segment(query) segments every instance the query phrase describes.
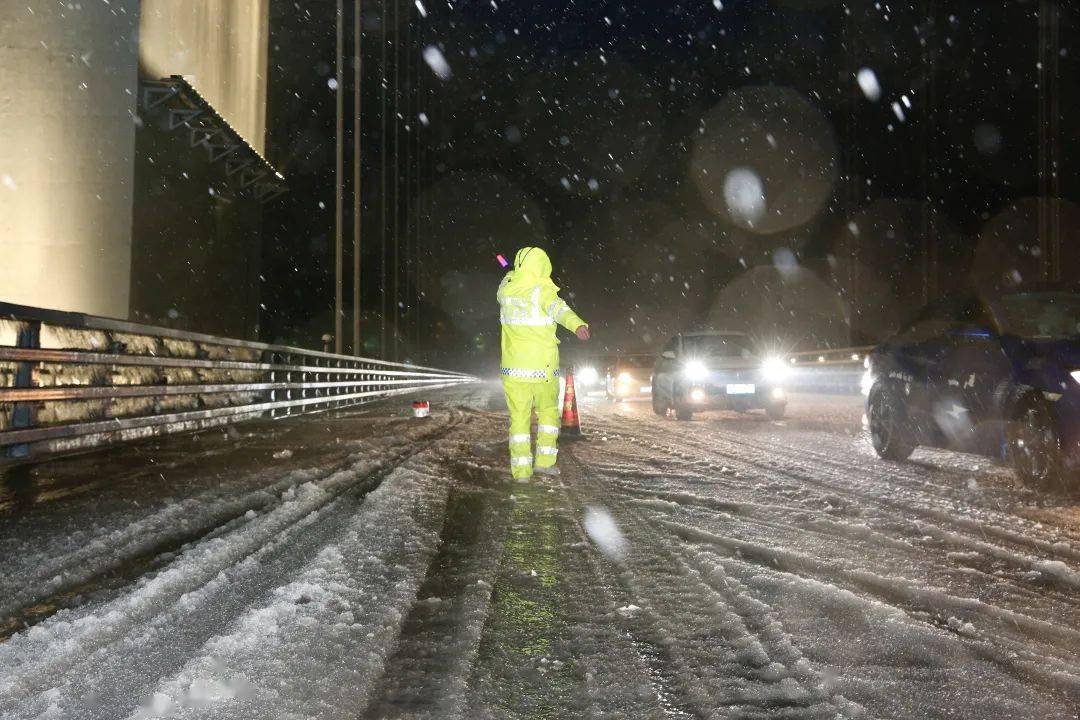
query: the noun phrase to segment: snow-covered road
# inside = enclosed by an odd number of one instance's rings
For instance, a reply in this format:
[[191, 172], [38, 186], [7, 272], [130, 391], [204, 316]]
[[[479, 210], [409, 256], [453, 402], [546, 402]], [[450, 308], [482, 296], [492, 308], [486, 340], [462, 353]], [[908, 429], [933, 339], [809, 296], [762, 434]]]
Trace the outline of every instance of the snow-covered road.
[[564, 445], [560, 479], [512, 484], [504, 474], [506, 428], [497, 385], [441, 393], [431, 420], [406, 418], [404, 404], [263, 424], [45, 463], [6, 478], [0, 499], [0, 718], [835, 718], [1080, 718], [1080, 512], [1077, 499], [1017, 487], [1010, 473], [981, 458], [923, 450], [905, 465], [878, 461], [863, 435], [857, 398], [798, 397], [781, 423], [757, 414], [712, 413], [685, 424], [657, 418], [645, 404], [588, 403], [583, 409], [588, 440]]

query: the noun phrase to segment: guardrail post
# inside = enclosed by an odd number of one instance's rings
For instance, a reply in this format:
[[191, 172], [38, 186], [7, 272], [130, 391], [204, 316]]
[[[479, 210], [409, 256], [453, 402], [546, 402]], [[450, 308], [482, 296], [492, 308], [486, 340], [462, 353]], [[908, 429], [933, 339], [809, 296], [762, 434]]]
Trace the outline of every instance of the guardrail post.
[[[271, 366], [268, 377], [270, 383], [277, 383], [279, 375], [276, 366], [280, 364], [280, 353], [276, 352], [271, 352], [268, 356], [268, 361]], [[279, 394], [276, 388], [269, 391], [269, 402], [276, 402], [279, 398]], [[277, 418], [280, 414], [278, 410], [272, 408], [269, 413], [271, 419]]]
[[[284, 361], [289, 368], [285, 372], [285, 381], [288, 386], [285, 391], [285, 400], [290, 401], [293, 399], [293, 390], [292, 386], [294, 374], [292, 368], [294, 362], [292, 353], [284, 356]], [[293, 406], [290, 405], [285, 408], [285, 415], [290, 416], [294, 414]]]
[[[330, 407], [336, 410], [340, 405], [340, 401], [335, 398], [341, 394], [342, 388], [338, 387], [333, 389], [332, 395], [335, 399], [331, 402]], [[343, 368], [341, 359], [334, 361], [335, 368], [339, 369]], [[340, 372], [336, 374], [336, 378], [345, 379], [346, 375]]]
[[[360, 368], [362, 364], [358, 361], [350, 361], [350, 366], [352, 371], [350, 374], [350, 380], [351, 384], [348, 389], [348, 394], [354, 394], [362, 391], [363, 388], [359, 384], [361, 380]], [[355, 399], [348, 404], [352, 405], [357, 405], [362, 402], [362, 398], [358, 399]]]
[[[28, 402], [16, 402], [13, 409], [12, 424], [13, 429], [20, 429], [32, 427], [36, 421], [36, 408], [34, 403]], [[27, 321], [19, 332], [16, 347], [26, 349], [39, 349], [41, 325], [40, 321]], [[14, 383], [14, 388], [31, 388], [36, 387], [33, 362], [17, 362]], [[13, 458], [23, 458], [29, 456], [29, 446], [24, 443], [7, 447], [6, 456]]]
[[[307, 357], [302, 357], [300, 361], [302, 366], [304, 369], [300, 371], [300, 378], [301, 385], [300, 394], [300, 398], [305, 399], [311, 398], [310, 391], [308, 386], [310, 381], [310, 372], [307, 368], [309, 367], [309, 361]], [[309, 406], [304, 405], [301, 412], [305, 412], [308, 410]]]

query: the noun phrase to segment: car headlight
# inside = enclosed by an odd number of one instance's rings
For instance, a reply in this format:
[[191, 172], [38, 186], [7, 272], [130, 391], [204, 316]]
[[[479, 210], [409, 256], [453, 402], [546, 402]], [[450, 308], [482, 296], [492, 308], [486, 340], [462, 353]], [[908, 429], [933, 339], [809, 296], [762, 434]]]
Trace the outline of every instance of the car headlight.
[[686, 378], [692, 381], [703, 380], [708, 374], [708, 369], [704, 362], [697, 360], [691, 360], [686, 362], [683, 368], [683, 373]]
[[778, 383], [782, 382], [788, 377], [790, 370], [788, 364], [778, 357], [768, 357], [764, 361], [761, 367], [762, 376], [767, 382]]
[[618, 382], [623, 384], [627, 384], [632, 383], [633, 379], [632, 375], [628, 372], [620, 372], [617, 378]]
[[1078, 383], [1080, 383], [1080, 369], [1070, 372], [1070, 377], [1071, 375], [1072, 379]]
[[597, 371], [594, 367], [583, 367], [578, 373], [578, 379], [583, 385], [588, 386], [596, 384], [599, 379], [599, 375]]

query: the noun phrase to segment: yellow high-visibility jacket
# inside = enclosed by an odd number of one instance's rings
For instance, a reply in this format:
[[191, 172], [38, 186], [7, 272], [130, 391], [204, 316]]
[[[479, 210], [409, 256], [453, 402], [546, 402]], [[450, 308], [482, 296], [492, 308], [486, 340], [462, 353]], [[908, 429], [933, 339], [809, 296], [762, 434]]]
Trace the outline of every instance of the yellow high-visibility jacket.
[[556, 323], [573, 332], [586, 323], [558, 296], [559, 289], [551, 279], [551, 262], [544, 250], [532, 246], [520, 249], [515, 258], [514, 269], [507, 273], [500, 284], [497, 295], [501, 318], [501, 372], [503, 376], [527, 382], [544, 382], [559, 375], [559, 356]]

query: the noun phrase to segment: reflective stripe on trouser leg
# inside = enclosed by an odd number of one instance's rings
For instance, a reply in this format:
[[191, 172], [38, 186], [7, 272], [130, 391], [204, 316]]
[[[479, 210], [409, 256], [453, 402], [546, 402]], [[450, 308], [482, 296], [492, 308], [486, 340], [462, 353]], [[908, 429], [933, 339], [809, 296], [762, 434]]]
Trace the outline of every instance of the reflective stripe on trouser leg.
[[503, 385], [510, 418], [509, 437], [509, 451], [512, 476], [516, 478], [524, 478], [532, 475], [533, 463], [530, 440], [530, 428], [533, 409], [533, 383], [524, 382], [508, 377], [503, 377]]
[[560, 428], [559, 421], [559, 383], [556, 378], [549, 382], [536, 385], [535, 400], [537, 411], [536, 467], [550, 467], [556, 465], [557, 455], [557, 441]]
[[523, 434], [512, 434], [509, 438], [509, 451], [511, 463], [512, 474], [516, 477], [526, 477], [532, 473], [533, 458], [532, 458], [531, 437], [529, 433]]

